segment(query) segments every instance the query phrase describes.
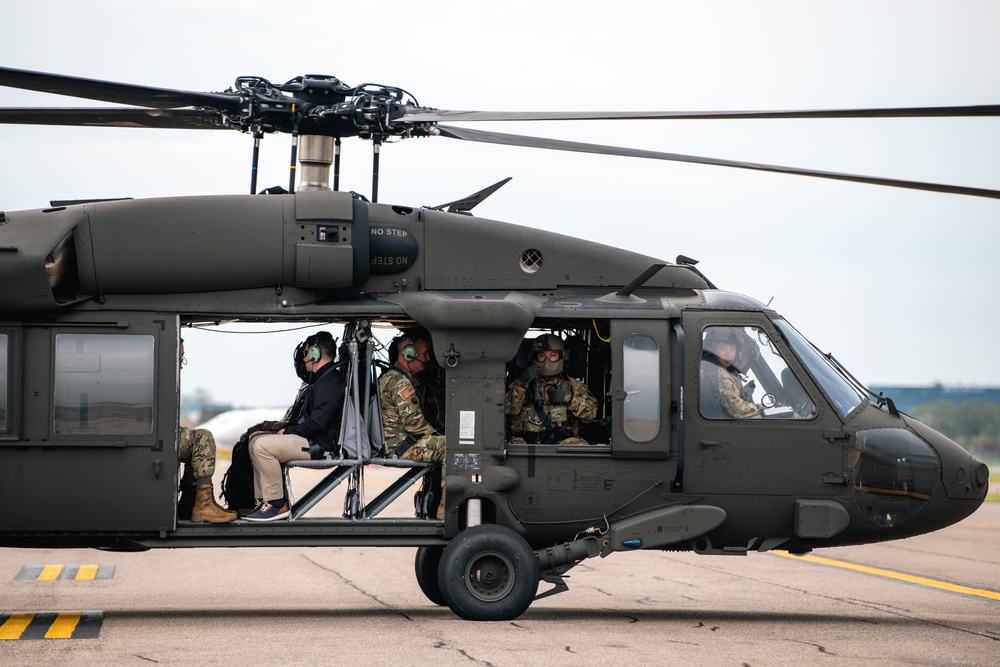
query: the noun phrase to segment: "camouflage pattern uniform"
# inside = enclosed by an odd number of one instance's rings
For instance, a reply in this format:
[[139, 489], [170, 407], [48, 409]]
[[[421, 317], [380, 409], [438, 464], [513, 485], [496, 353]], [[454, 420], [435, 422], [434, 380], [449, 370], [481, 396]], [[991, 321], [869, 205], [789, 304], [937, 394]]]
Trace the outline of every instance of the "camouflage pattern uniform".
[[[538, 442], [540, 438], [545, 442], [564, 444], [589, 444], [580, 437], [581, 423], [593, 421], [598, 413], [597, 400], [582, 381], [562, 374], [551, 377], [540, 377], [530, 382], [527, 389], [514, 382], [508, 389], [505, 400], [505, 414], [512, 416], [510, 430], [513, 443]], [[571, 398], [567, 404], [552, 404], [549, 398], [549, 390], [555, 388], [570, 392]], [[541, 409], [548, 418], [548, 425], [539, 415], [536, 402], [540, 399]]]
[[188, 478], [187, 471], [190, 470], [193, 481], [210, 480], [214, 474], [216, 461], [216, 445], [213, 434], [205, 429], [191, 429], [184, 427], [180, 427], [178, 457], [179, 461], [185, 464], [186, 471], [184, 477]]
[[297, 418], [302, 406], [304, 395], [309, 386], [308, 382], [303, 382], [298, 390], [295, 398], [292, 404], [281, 419], [276, 421], [266, 420], [254, 427], [253, 432], [262, 431], [276, 433], [291, 424]]
[[735, 418], [743, 419], [750, 418], [761, 418], [763, 411], [763, 406], [755, 404], [744, 395], [744, 381], [737, 371], [729, 369], [719, 365], [718, 370], [719, 388], [721, 404], [726, 414]]
[[445, 447], [445, 436], [437, 432], [425, 418], [419, 399], [419, 381], [397, 365], [394, 365], [378, 379], [385, 452], [387, 457], [393, 457], [396, 449], [410, 436], [417, 440], [399, 458], [416, 461], [431, 461], [443, 464]]

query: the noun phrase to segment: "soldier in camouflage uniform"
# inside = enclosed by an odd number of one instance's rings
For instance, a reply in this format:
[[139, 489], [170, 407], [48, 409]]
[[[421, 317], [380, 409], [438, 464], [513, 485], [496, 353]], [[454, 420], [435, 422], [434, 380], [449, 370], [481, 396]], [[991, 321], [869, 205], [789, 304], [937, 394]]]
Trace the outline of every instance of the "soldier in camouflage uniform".
[[598, 408], [596, 399], [583, 382], [564, 374], [565, 351], [562, 339], [552, 334], [546, 334], [535, 339], [531, 347], [532, 362], [520, 377], [508, 387], [505, 399], [505, 413], [511, 417], [510, 427], [511, 443], [589, 444], [580, 436], [582, 423], [593, 421], [597, 417]]
[[379, 379], [380, 404], [386, 456], [416, 461], [432, 461], [440, 464], [444, 461], [445, 438], [426, 419], [420, 399], [421, 385], [415, 375], [425, 369], [430, 361], [429, 343], [424, 339], [404, 336], [396, 340], [397, 352], [395, 362]]
[[735, 330], [729, 327], [711, 327], [705, 335], [705, 345], [702, 364], [702, 383], [711, 390], [702, 392], [702, 401], [708, 404], [703, 410], [706, 416], [718, 418], [736, 418], [741, 419], [762, 418], [764, 407], [752, 402], [753, 382], [748, 383], [734, 362], [738, 354], [739, 336]]
[[[226, 510], [215, 502], [212, 480], [215, 471], [216, 457], [216, 443], [212, 433], [204, 429], [190, 429], [180, 426], [178, 446], [178, 458], [185, 466], [185, 471], [181, 482], [182, 498], [178, 503], [179, 515], [183, 513], [182, 506], [187, 505], [182, 496], [193, 493], [194, 499], [190, 517], [193, 522], [226, 523], [237, 519], [237, 513]], [[184, 342], [181, 338], [179, 353], [179, 365], [184, 366]]]

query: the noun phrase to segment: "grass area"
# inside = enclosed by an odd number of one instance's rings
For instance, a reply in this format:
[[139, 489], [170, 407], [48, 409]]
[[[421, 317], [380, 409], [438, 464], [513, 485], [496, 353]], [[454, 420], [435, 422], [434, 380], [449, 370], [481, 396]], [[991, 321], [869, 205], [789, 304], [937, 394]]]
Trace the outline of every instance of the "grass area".
[[[989, 491], [986, 500], [988, 502], [996, 502], [1000, 503], [1000, 471], [996, 472], [991, 472], [989, 478]], [[995, 466], [991, 466], [991, 470], [997, 469]]]

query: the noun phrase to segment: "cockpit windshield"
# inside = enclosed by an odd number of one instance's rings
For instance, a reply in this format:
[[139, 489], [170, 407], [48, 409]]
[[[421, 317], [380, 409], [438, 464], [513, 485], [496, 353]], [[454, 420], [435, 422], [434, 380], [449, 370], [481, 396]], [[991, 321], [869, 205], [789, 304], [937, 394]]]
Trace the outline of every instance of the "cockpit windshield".
[[842, 416], [846, 416], [865, 400], [864, 394], [857, 388], [831, 360], [822, 354], [786, 321], [777, 318], [774, 323], [786, 338], [792, 349], [824, 391]]

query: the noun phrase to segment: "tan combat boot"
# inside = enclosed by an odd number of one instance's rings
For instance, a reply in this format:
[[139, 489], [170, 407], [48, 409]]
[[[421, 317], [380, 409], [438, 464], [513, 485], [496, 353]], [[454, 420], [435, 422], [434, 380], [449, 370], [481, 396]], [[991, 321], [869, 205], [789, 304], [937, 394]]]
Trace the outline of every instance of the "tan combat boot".
[[226, 510], [217, 504], [214, 499], [213, 485], [209, 484], [201, 485], [196, 487], [195, 503], [192, 512], [192, 522], [225, 523], [233, 521], [238, 517], [236, 512]]

